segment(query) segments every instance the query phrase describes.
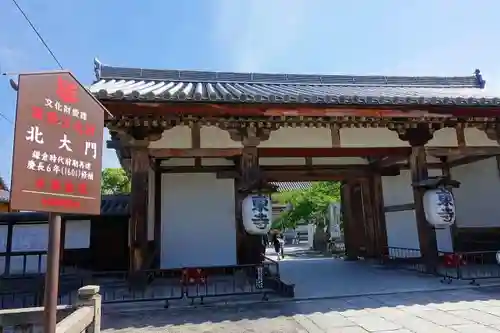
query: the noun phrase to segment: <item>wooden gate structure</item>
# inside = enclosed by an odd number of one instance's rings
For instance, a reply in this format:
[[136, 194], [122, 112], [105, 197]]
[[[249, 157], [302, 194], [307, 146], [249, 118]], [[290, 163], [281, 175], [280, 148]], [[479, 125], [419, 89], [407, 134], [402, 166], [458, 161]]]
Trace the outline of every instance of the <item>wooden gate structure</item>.
[[[437, 257], [436, 233], [426, 221], [423, 209], [421, 188], [413, 188], [413, 202], [403, 207], [384, 207], [382, 177], [394, 177], [410, 169], [411, 177], [406, 186], [427, 179], [429, 169], [440, 169], [445, 176], [450, 168], [499, 155], [498, 117], [500, 110], [500, 99], [484, 96], [485, 83], [478, 69], [473, 75], [460, 77], [412, 77], [272, 74], [168, 70], [114, 67], [105, 65], [95, 60], [96, 81], [88, 88], [115, 117], [105, 121], [112, 137], [107, 147], [115, 149], [122, 165], [131, 174], [132, 188], [130, 211], [131, 271], [161, 266], [162, 256], [175, 255], [162, 252], [169, 223], [165, 211], [166, 194], [162, 194], [169, 185], [162, 177], [166, 174], [193, 174], [210, 173], [216, 179], [235, 179], [234, 214], [237, 264], [251, 264], [260, 261], [258, 237], [249, 235], [243, 230], [241, 220], [241, 199], [238, 190], [260, 182], [337, 180], [343, 182], [342, 193], [346, 234], [346, 245], [349, 256], [380, 257], [387, 251], [386, 212], [413, 209], [421, 256], [429, 264]], [[205, 221], [185, 221], [192, 224], [194, 233]], [[201, 203], [199, 209], [210, 215], [215, 213]], [[192, 184], [187, 176], [185, 186]]]

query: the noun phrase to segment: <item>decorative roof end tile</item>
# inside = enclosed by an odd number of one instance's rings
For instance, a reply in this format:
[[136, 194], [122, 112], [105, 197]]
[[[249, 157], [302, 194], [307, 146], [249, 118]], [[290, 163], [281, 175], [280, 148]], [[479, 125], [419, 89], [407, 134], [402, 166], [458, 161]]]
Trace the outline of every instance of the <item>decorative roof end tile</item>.
[[486, 82], [483, 78], [481, 73], [479, 69], [476, 69], [474, 73], [477, 81], [478, 86], [480, 89], [484, 89], [486, 84]]

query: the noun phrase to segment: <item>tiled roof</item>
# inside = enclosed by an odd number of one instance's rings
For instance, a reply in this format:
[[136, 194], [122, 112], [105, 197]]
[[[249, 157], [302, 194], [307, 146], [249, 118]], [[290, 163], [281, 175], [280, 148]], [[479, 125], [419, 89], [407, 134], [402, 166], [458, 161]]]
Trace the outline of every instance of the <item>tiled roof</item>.
[[425, 104], [448, 105], [500, 105], [500, 98], [486, 96], [483, 90], [485, 83], [478, 69], [473, 75], [460, 77], [450, 77], [374, 76], [322, 75], [242, 73], [197, 71], [163, 70], [115, 67], [104, 65], [95, 60], [96, 82], [88, 88], [96, 97], [102, 100], [159, 101], [236, 103], [273, 103], [379, 105], [402, 105]]
[[283, 192], [297, 190], [302, 190], [310, 188], [313, 184], [310, 182], [271, 182], [271, 184], [278, 186], [277, 191], [279, 192]]
[[129, 215], [129, 209], [130, 195], [126, 194], [119, 194], [117, 195], [103, 195], [101, 202], [101, 215]]

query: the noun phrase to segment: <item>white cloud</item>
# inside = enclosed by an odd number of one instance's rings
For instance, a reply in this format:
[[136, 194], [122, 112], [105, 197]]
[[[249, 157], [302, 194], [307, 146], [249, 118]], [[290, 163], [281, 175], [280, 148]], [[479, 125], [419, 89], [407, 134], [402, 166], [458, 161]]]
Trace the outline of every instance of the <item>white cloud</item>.
[[233, 62], [230, 67], [236, 71], [265, 71], [268, 64], [277, 63], [276, 58], [284, 54], [293, 43], [298, 43], [303, 36], [304, 27], [307, 23], [307, 12], [311, 2], [299, 0], [288, 1], [284, 0], [250, 0], [244, 1], [220, 0], [214, 8], [213, 34], [218, 43], [231, 49], [222, 49], [221, 52], [229, 52], [232, 56]]

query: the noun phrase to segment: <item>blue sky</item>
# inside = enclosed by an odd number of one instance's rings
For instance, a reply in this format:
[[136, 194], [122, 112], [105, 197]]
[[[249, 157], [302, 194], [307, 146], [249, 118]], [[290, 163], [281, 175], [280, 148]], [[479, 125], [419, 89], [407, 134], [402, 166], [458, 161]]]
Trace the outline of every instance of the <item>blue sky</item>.
[[[470, 75], [475, 68], [480, 68], [487, 83], [487, 93], [500, 95], [500, 45], [498, 38], [500, 31], [500, 1], [488, 0], [348, 0], [149, 0], [145, 1], [91, 0], [18, 0], [65, 68], [70, 70], [86, 85], [94, 80], [92, 59], [97, 56], [104, 64], [135, 67], [240, 71], [342, 74], [430, 75]], [[11, 1], [0, 1], [0, 72], [16, 72], [56, 69], [56, 65]], [[10, 181], [13, 125], [0, 118], [0, 175]], [[13, 121], [15, 115], [15, 94], [4, 75], [0, 80], [0, 111]], [[104, 151], [104, 167], [117, 167], [118, 163], [113, 151]]]

